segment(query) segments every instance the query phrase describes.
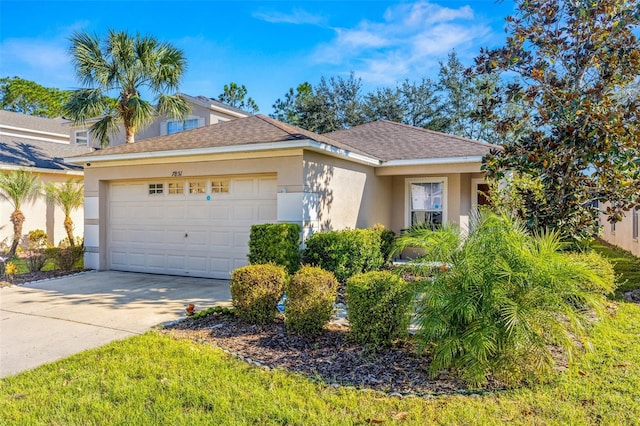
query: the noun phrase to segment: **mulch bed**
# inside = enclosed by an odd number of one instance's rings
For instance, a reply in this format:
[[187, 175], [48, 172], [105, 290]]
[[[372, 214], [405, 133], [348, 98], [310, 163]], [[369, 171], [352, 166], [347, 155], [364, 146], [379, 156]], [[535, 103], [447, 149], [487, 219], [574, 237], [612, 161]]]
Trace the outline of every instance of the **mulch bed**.
[[6, 287], [14, 285], [21, 285], [29, 282], [38, 281], [46, 279], [56, 278], [72, 274], [78, 273], [80, 271], [65, 271], [53, 270], [51, 271], [45, 271], [31, 272], [22, 274], [18, 274], [13, 277], [9, 280], [5, 277], [0, 277], [0, 288]]
[[[326, 326], [321, 336], [303, 337], [286, 333], [282, 319], [278, 319], [271, 324], [260, 326], [248, 324], [230, 314], [213, 314], [201, 319], [188, 318], [163, 328], [162, 332], [177, 338], [187, 338], [197, 342], [215, 345], [250, 363], [270, 368], [285, 369], [328, 384], [336, 384], [376, 390], [398, 395], [431, 395], [470, 392], [465, 383], [443, 372], [435, 379], [428, 376], [429, 357], [417, 355], [414, 345], [410, 341], [400, 342], [393, 347], [374, 351], [367, 349], [349, 340], [348, 327], [332, 325]], [[487, 389], [497, 389], [502, 386], [492, 382]]]

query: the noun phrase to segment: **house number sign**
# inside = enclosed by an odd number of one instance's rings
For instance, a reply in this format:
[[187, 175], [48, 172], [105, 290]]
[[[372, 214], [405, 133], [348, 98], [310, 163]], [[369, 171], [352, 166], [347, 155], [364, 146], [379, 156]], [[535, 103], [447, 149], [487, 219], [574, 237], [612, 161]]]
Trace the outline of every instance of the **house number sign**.
[[182, 176], [182, 172], [181, 170], [179, 171], [172, 171], [171, 176], [174, 177], [180, 177]]

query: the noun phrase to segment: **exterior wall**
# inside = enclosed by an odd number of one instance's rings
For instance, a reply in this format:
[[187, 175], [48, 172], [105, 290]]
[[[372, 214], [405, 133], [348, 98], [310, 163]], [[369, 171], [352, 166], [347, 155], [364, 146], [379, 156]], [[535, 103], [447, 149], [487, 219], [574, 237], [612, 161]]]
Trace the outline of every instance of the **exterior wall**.
[[[60, 208], [46, 201], [44, 197], [40, 197], [29, 203], [24, 204], [21, 209], [25, 216], [25, 221], [23, 227], [23, 235], [27, 235], [30, 231], [38, 229], [45, 231], [49, 238], [51, 244], [58, 245], [67, 235], [63, 225], [64, 219], [64, 214]], [[3, 244], [10, 245], [13, 239], [13, 226], [10, 220], [10, 216], [13, 212], [13, 208], [9, 202], [3, 199], [0, 202], [0, 252]], [[84, 220], [83, 207], [71, 213], [71, 218], [74, 224], [74, 236], [78, 236], [82, 237], [84, 233]], [[47, 174], [40, 174], [40, 180], [42, 183], [51, 182], [62, 182], [75, 177], [82, 179], [83, 176]]]
[[222, 156], [218, 159], [212, 158], [205, 161], [201, 158], [177, 158], [160, 160], [156, 159], [146, 162], [122, 162], [111, 165], [98, 164], [85, 168], [85, 203], [86, 207], [85, 224], [85, 266], [89, 268], [104, 269], [108, 266], [107, 251], [109, 188], [112, 181], [139, 179], [139, 180], [164, 178], [171, 179], [175, 172], [180, 172], [183, 178], [199, 176], [228, 176], [250, 174], [277, 174], [278, 192], [302, 192], [302, 152], [296, 151], [283, 156], [274, 157], [273, 153], [263, 158], [234, 158]]
[[316, 218], [308, 221], [303, 225], [306, 233], [320, 230], [334, 230], [348, 228], [362, 228], [371, 227], [377, 223], [383, 224], [387, 227], [391, 227], [391, 177], [376, 177], [375, 170], [372, 166], [363, 165], [324, 155], [317, 153], [305, 151], [304, 158], [304, 192], [311, 195], [317, 199], [317, 203], [309, 208], [315, 208], [315, 212], [311, 212], [310, 216]]
[[622, 221], [615, 224], [615, 230], [613, 229], [611, 224], [607, 221], [607, 216], [602, 212], [600, 216], [600, 222], [602, 225], [602, 238], [609, 243], [629, 251], [636, 256], [640, 257], [640, 243], [639, 238], [633, 238], [633, 209], [626, 212]]

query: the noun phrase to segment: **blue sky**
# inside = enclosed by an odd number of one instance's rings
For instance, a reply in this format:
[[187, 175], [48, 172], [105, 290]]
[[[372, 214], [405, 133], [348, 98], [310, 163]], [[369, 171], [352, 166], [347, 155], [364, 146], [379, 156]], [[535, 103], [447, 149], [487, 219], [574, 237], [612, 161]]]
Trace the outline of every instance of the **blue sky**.
[[512, 0], [392, 1], [173, 1], [165, 0], [143, 1], [64, 1], [0, 0], [0, 76], [18, 76], [48, 87], [71, 89], [78, 88], [68, 54], [69, 36], [75, 31], [85, 31], [102, 35], [109, 29], [152, 35], [183, 50], [188, 62], [188, 69], [180, 89], [186, 94], [217, 97], [230, 81], [246, 85], [250, 96], [256, 100], [262, 113], [271, 113], [274, 100], [283, 97], [287, 90], [305, 81], [315, 85], [322, 76], [348, 76], [351, 71], [361, 79], [366, 91], [385, 86], [392, 86], [405, 79], [413, 81], [437, 75], [439, 61], [444, 61], [453, 48], [468, 65], [481, 47], [501, 45], [505, 39], [504, 18], [514, 9]]

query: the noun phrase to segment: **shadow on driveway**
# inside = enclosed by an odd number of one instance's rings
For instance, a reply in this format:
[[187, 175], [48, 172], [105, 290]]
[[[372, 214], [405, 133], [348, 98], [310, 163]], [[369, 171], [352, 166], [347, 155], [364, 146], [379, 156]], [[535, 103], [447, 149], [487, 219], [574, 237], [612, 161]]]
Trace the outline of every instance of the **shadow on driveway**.
[[228, 281], [220, 280], [110, 271], [100, 271], [80, 274], [27, 285], [0, 289], [0, 377], [6, 377], [90, 348], [101, 346], [112, 341], [143, 333], [156, 325], [184, 317], [186, 304], [193, 303], [198, 310], [216, 305], [231, 306]]

